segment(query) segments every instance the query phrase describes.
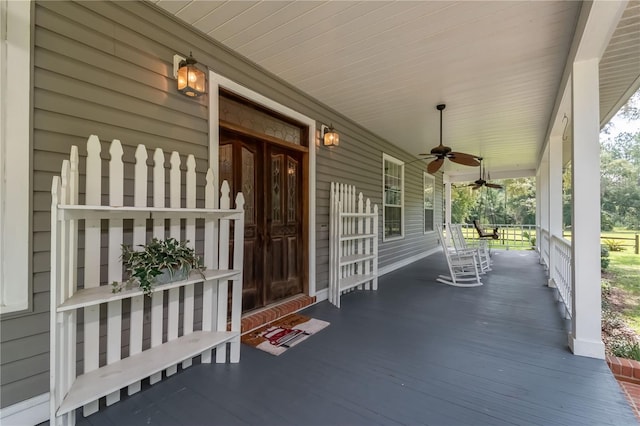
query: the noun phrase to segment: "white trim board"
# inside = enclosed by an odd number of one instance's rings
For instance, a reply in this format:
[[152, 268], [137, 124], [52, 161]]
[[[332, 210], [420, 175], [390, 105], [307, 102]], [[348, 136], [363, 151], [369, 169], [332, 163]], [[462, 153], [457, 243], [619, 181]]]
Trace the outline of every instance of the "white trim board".
[[31, 300], [30, 267], [30, 248], [31, 236], [30, 232], [31, 162], [30, 154], [31, 146], [31, 101], [32, 97], [31, 84], [31, 33], [32, 1], [14, 1], [0, 0], [0, 19], [4, 20], [0, 26], [7, 26], [0, 31], [2, 42], [0, 49], [0, 236], [0, 314], [29, 310]]
[[309, 153], [309, 206], [308, 263], [309, 297], [317, 296], [316, 289], [316, 267], [315, 263], [316, 253], [316, 152], [318, 148], [315, 141], [316, 129], [316, 121], [292, 109], [281, 104], [214, 72], [209, 69], [209, 165], [214, 172], [215, 188], [219, 187], [218, 183], [219, 177], [218, 165], [219, 129], [219, 88], [222, 87], [276, 112], [289, 117], [309, 127], [308, 143]]
[[0, 410], [0, 424], [8, 426], [29, 426], [41, 423], [49, 419], [49, 393], [45, 393], [4, 408]]
[[400, 261], [386, 266], [378, 269], [378, 275], [381, 276], [401, 268], [422, 259], [439, 252], [442, 251], [442, 247], [438, 245], [434, 248], [410, 257], [404, 259]]

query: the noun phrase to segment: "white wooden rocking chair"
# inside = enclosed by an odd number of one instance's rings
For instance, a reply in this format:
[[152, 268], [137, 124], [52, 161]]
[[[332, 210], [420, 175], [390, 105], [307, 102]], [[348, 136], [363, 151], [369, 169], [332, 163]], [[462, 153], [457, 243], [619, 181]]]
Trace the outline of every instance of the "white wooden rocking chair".
[[448, 224], [448, 228], [450, 231], [454, 246], [456, 250], [475, 250], [477, 253], [481, 273], [485, 273], [491, 270], [491, 263], [490, 253], [487, 240], [478, 240], [478, 244], [473, 246], [469, 245], [464, 237], [461, 224]]
[[438, 224], [436, 226], [447, 262], [450, 273], [450, 275], [439, 275], [436, 281], [449, 285], [459, 287], [474, 287], [482, 285], [479, 274], [479, 265], [478, 255], [476, 250], [458, 250], [448, 247], [443, 232], [442, 225]]

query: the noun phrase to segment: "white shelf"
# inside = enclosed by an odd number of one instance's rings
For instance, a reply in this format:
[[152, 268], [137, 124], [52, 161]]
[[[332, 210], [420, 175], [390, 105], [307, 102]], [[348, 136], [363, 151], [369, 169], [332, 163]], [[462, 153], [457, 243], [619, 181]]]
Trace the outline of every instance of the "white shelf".
[[373, 254], [353, 254], [355, 255], [350, 255], [341, 257], [339, 262], [340, 266], [344, 266], [353, 263], [374, 259], [377, 256]]
[[369, 239], [377, 237], [377, 235], [375, 234], [355, 234], [351, 235], [341, 235], [340, 237], [340, 241], [348, 241], [362, 239]]
[[[145, 293], [138, 287], [130, 289], [124, 289], [116, 294], [112, 292], [111, 284], [79, 290], [71, 297], [57, 307], [57, 312], [62, 312], [128, 298], [135, 297]], [[160, 285], [153, 287], [153, 291], [162, 291], [178, 287], [188, 286], [199, 282], [206, 281], [224, 279], [231, 279], [242, 271], [235, 270], [204, 270], [204, 279], [200, 272], [192, 270], [188, 278], [183, 280]]]
[[355, 275], [343, 278], [340, 281], [340, 291], [345, 291], [352, 288], [370, 281], [376, 278], [376, 274], [368, 274], [364, 275]]
[[377, 213], [346, 213], [342, 212], [344, 213], [340, 213], [341, 217], [346, 217], [365, 218], [372, 218], [377, 216]]
[[84, 405], [152, 375], [176, 364], [229, 341], [239, 336], [239, 332], [213, 332], [197, 331], [190, 334], [165, 343], [132, 356], [77, 377], [57, 411], [57, 415], [60, 416]]
[[218, 219], [222, 218], [231, 219], [239, 214], [237, 210], [225, 209], [189, 208], [140, 207], [126, 206], [121, 207], [105, 206], [77, 205], [58, 205], [59, 217], [59, 221], [86, 219], [168, 219], [172, 218], [191, 219]]

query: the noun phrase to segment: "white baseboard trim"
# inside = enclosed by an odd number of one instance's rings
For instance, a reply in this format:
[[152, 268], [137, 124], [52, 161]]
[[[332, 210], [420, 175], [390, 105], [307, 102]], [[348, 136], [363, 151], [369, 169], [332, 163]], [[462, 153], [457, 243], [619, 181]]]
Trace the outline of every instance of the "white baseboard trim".
[[318, 303], [320, 302], [328, 299], [328, 288], [327, 288], [320, 290], [316, 291], [315, 295], [316, 297], [316, 303]]
[[573, 354], [575, 355], [599, 359], [605, 359], [605, 348], [604, 343], [600, 340], [594, 340], [578, 339], [570, 333], [568, 337], [569, 342], [569, 346]]
[[419, 254], [404, 259], [400, 261], [384, 267], [378, 269], [378, 275], [381, 276], [415, 262], [438, 252], [443, 251], [441, 246], [436, 247]]
[[45, 393], [40, 395], [4, 408], [0, 410], [0, 424], [10, 426], [33, 426], [48, 420], [49, 418], [49, 393]]

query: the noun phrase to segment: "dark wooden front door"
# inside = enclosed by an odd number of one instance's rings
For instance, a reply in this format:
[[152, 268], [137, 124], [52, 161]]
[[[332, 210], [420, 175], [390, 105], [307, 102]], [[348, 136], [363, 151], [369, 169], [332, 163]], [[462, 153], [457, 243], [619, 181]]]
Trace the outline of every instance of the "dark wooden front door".
[[303, 292], [303, 255], [304, 251], [302, 233], [302, 157], [299, 152], [270, 144], [264, 141], [221, 129], [220, 140], [220, 180], [226, 180], [230, 183], [233, 196], [242, 190], [245, 200], [244, 279], [243, 286], [243, 311], [255, 309]]

